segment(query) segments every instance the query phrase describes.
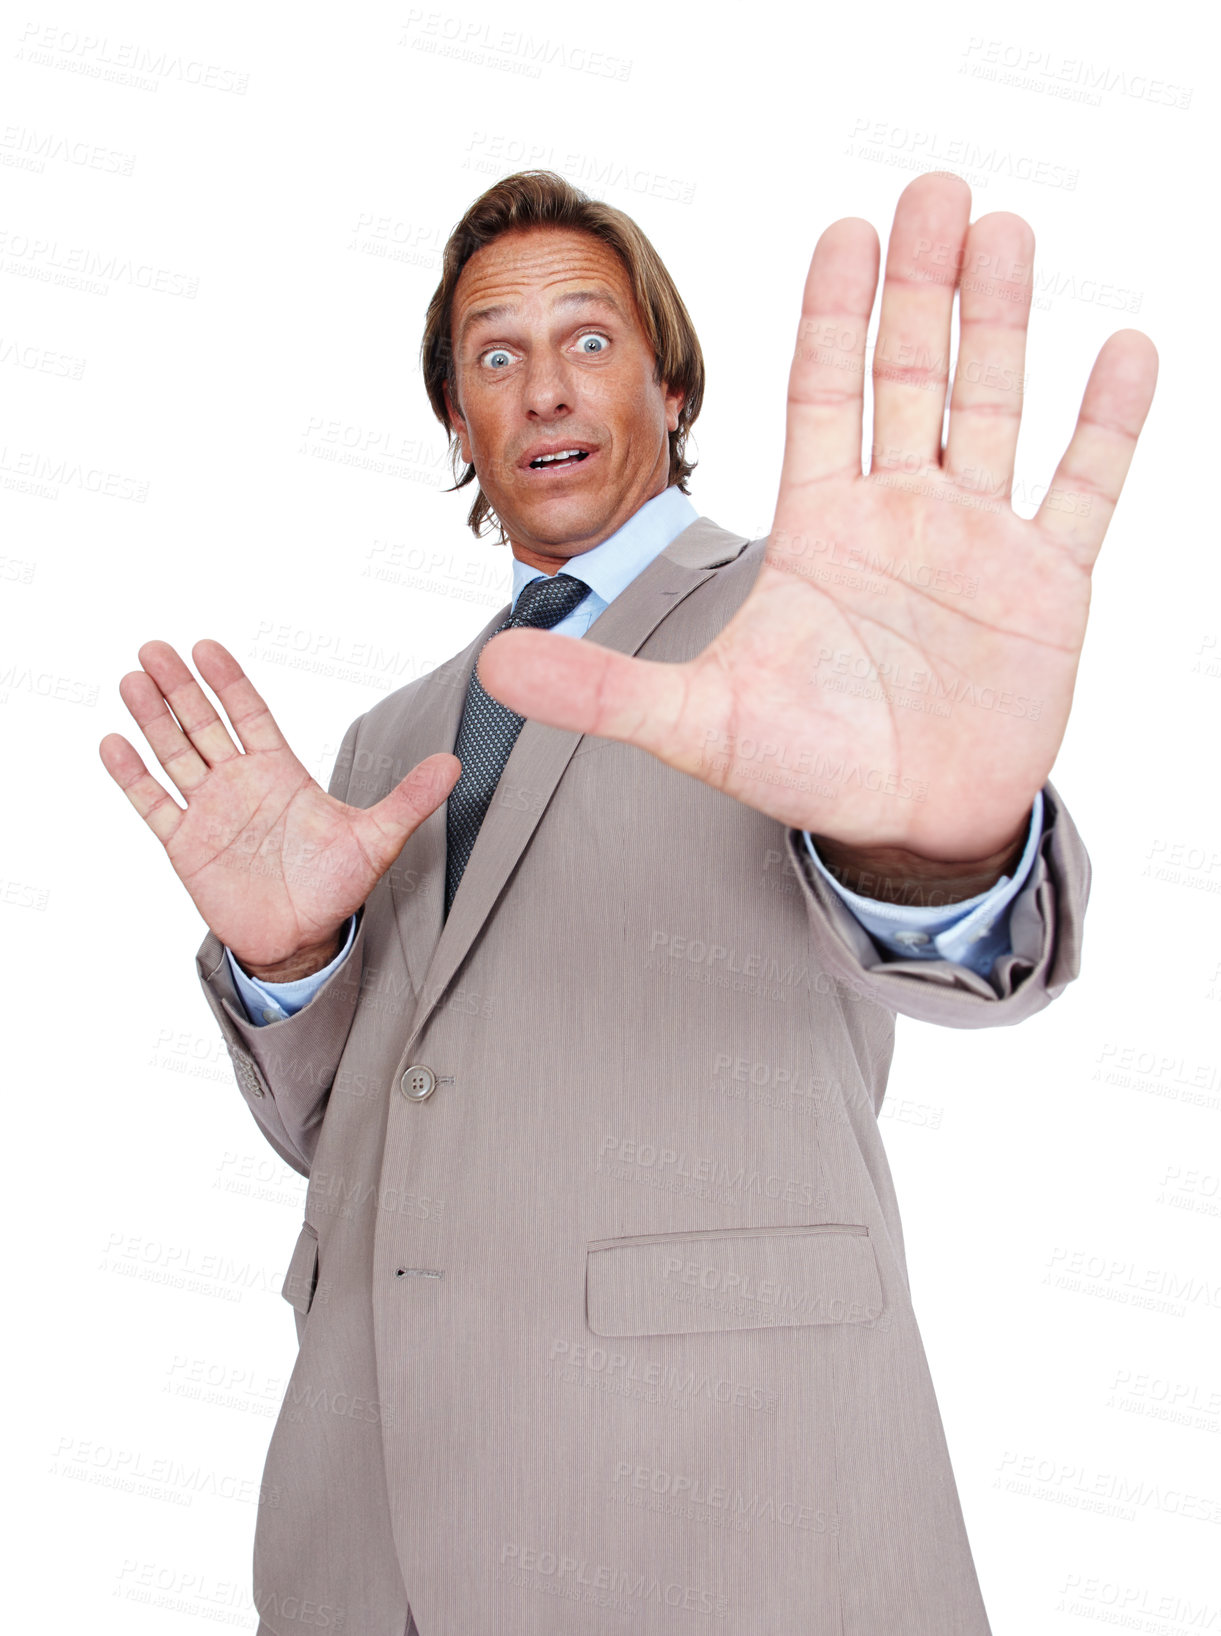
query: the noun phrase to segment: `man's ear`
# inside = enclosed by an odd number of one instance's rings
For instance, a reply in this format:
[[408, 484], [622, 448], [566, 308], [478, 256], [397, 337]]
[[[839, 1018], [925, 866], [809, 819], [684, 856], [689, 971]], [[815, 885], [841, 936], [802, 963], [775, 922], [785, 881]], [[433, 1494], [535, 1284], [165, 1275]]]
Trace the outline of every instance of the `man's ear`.
[[452, 433], [458, 437], [463, 460], [469, 465], [473, 464], [467, 433], [466, 423], [453, 405], [448, 382], [444, 382], [442, 388], [448, 420]]
[[685, 399], [685, 392], [671, 392], [667, 386], [665, 390], [666, 420], [668, 432], [675, 432], [678, 427], [679, 418]]

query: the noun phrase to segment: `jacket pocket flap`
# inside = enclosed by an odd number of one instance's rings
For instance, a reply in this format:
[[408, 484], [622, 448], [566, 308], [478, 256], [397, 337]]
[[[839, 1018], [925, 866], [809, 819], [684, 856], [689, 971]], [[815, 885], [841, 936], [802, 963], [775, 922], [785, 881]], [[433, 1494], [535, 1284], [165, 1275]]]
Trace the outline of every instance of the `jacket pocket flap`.
[[318, 1262], [318, 1237], [315, 1229], [307, 1222], [302, 1225], [284, 1281], [281, 1293], [298, 1312], [307, 1313], [311, 1305], [317, 1280]]
[[606, 1337], [690, 1333], [817, 1324], [870, 1323], [880, 1317], [884, 1305], [875, 1253], [866, 1226], [853, 1224], [818, 1225], [702, 1232], [608, 1242], [587, 1248], [586, 1275], [587, 1322], [593, 1332]]

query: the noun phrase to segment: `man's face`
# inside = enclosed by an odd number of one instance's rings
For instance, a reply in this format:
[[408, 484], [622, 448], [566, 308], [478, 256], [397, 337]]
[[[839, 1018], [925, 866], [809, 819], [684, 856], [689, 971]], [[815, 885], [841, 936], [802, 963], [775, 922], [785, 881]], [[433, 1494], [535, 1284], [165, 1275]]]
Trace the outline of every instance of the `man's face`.
[[[456, 286], [452, 323], [459, 401], [445, 393], [452, 426], [519, 559], [548, 573], [610, 536], [647, 500], [665, 491], [669, 470], [668, 432], [676, 429], [682, 399], [654, 381], [655, 360], [639, 321], [626, 271], [612, 249], [588, 234], [548, 227], [506, 232], [469, 259]], [[576, 449], [577, 457], [535, 465], [538, 456]]]

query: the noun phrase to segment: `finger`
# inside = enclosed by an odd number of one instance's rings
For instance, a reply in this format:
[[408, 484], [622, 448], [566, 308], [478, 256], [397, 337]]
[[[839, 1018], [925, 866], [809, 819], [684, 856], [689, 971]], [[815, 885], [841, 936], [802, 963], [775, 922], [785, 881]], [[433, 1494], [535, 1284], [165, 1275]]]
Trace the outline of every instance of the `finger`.
[[1008, 500], [1012, 490], [1013, 470], [1023, 402], [1025, 349], [1031, 302], [1034, 237], [1029, 225], [1019, 216], [1003, 211], [981, 217], [968, 229], [960, 281], [960, 332], [943, 466], [974, 491]]
[[494, 636], [482, 650], [477, 663], [478, 676], [486, 691], [520, 715], [565, 730], [574, 730], [638, 745], [674, 765], [685, 765], [689, 747], [679, 742], [689, 666], [627, 656], [593, 643], [543, 631], [518, 629]]
[[874, 413], [872, 470], [881, 470], [905, 460], [935, 466], [940, 459], [948, 374], [953, 299], [969, 217], [971, 190], [961, 178], [938, 172], [919, 177], [905, 188], [898, 201], [888, 247], [877, 340], [873, 361]]
[[210, 769], [172, 715], [160, 688], [152, 676], [142, 670], [124, 675], [119, 684], [120, 696], [159, 762], [181, 793], [187, 795], [206, 779]]
[[1053, 481], [1033, 521], [1047, 537], [1069, 550], [1086, 570], [1093, 567], [1119, 496], [1157, 383], [1158, 357], [1152, 341], [1140, 331], [1124, 330], [1114, 334], [1103, 344], [1088, 380], [1074, 433], [1056, 470]]
[[163, 845], [167, 844], [184, 816], [183, 811], [166, 791], [147, 771], [138, 753], [122, 735], [110, 734], [100, 743], [99, 752], [106, 770], [123, 791], [133, 806]]
[[867, 221], [847, 217], [831, 225], [818, 240], [803, 290], [802, 311], [788, 387], [785, 448], [781, 479], [782, 487], [817, 482], [827, 477], [860, 475], [866, 338], [876, 288], [880, 253], [876, 232]]
[[461, 774], [461, 761], [452, 754], [438, 752], [421, 762], [382, 800], [360, 814], [357, 824], [365, 851], [379, 869], [384, 871], [397, 855], [405, 841], [424, 820], [448, 797]]
[[286, 741], [266, 704], [232, 654], [218, 642], [207, 638], [195, 644], [191, 653], [204, 679], [220, 700], [240, 743], [247, 752], [267, 752], [287, 748]]
[[138, 656], [145, 671], [154, 681], [172, 710], [183, 732], [207, 766], [216, 766], [232, 759], [239, 753], [219, 716], [187, 665], [170, 645], [161, 641], [150, 641], [138, 649]]

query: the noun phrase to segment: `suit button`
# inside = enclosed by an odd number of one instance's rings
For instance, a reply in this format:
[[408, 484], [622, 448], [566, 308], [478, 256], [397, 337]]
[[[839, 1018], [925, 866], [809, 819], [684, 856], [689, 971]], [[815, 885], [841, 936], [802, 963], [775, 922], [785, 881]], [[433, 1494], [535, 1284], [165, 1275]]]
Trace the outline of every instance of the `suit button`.
[[400, 1081], [400, 1088], [408, 1099], [422, 1101], [430, 1096], [435, 1089], [437, 1078], [433, 1070], [426, 1065], [413, 1065], [406, 1070]]
[[263, 1088], [259, 1082], [258, 1077], [248, 1060], [244, 1058], [237, 1058], [237, 1065], [238, 1074], [242, 1084], [252, 1095], [260, 1097], [264, 1094]]

